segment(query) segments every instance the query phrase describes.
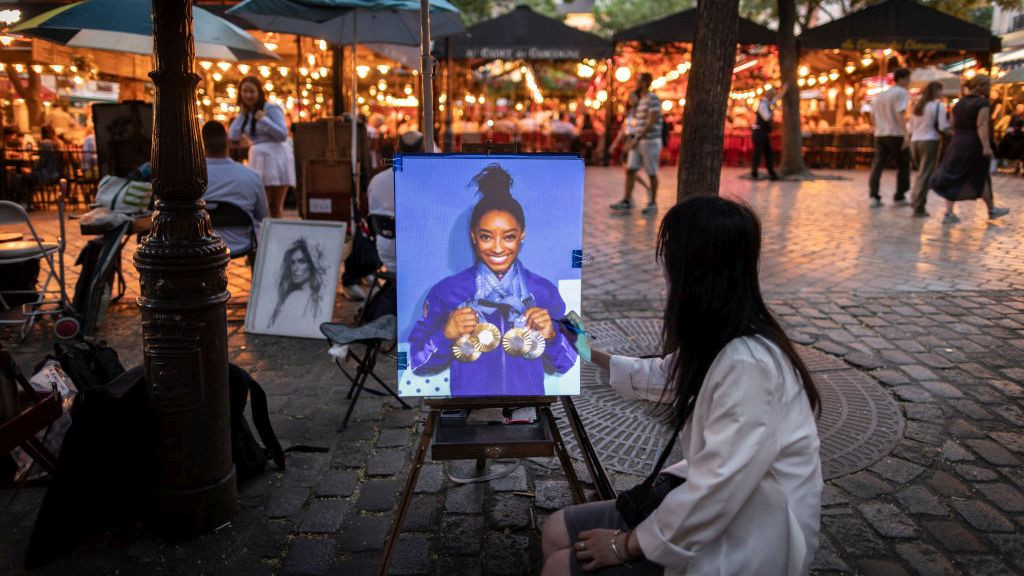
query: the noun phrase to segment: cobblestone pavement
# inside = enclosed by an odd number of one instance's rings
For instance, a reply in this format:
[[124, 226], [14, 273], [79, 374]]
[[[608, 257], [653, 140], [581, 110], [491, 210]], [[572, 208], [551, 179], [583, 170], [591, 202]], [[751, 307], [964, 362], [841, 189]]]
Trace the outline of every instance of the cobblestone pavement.
[[[899, 404], [907, 420], [904, 435], [890, 454], [863, 470], [827, 482], [821, 546], [813, 569], [819, 574], [1024, 574], [1024, 386], [1024, 179], [996, 177], [997, 200], [1013, 209], [1009, 217], [988, 223], [981, 204], [960, 206], [961, 225], [942, 227], [940, 206], [933, 198], [931, 219], [912, 219], [906, 207], [868, 208], [865, 172], [835, 173], [842, 179], [776, 183], [744, 181], [738, 169], [725, 173], [722, 193], [751, 202], [763, 217], [764, 238], [762, 276], [768, 298], [791, 334], [801, 344], [830, 355], [878, 380]], [[394, 402], [371, 396], [362, 398], [345, 433], [334, 431], [347, 405], [338, 372], [329, 362], [323, 342], [245, 335], [241, 328], [242, 310], [232, 309], [229, 323], [231, 360], [250, 370], [268, 392], [273, 423], [284, 444], [328, 445], [330, 453], [291, 455], [286, 473], [269, 472], [241, 487], [241, 511], [230, 527], [179, 546], [142, 534], [129, 544], [100, 543], [38, 572], [45, 574], [371, 574], [407, 467], [422, 412], [399, 410]], [[569, 503], [569, 489], [553, 459], [534, 459], [501, 480], [485, 485], [457, 485], [447, 480], [442, 465], [430, 462], [423, 471], [393, 566], [395, 574], [531, 574], [540, 570], [539, 529], [548, 513]], [[658, 317], [664, 295], [663, 281], [652, 255], [658, 218], [609, 214], [606, 205], [618, 198], [623, 173], [614, 169], [588, 169], [584, 249], [595, 257], [584, 271], [585, 316], [592, 321]], [[16, 575], [42, 490], [0, 491], [0, 573]], [[127, 366], [141, 361], [141, 336], [133, 301], [138, 281], [129, 264], [130, 297], [113, 307], [101, 332], [121, 353]], [[25, 367], [40, 359], [49, 342], [43, 326], [14, 351]], [[245, 300], [249, 278], [244, 265], [231, 263], [231, 292]], [[662, 214], [673, 202], [674, 172], [663, 169]], [[448, 471], [457, 476], [475, 475], [473, 462], [453, 462]], [[636, 476], [615, 475], [616, 486], [629, 486]], [[384, 357], [380, 373], [393, 373], [393, 357]], [[338, 318], [350, 316], [352, 307], [342, 301]], [[883, 192], [895, 176], [886, 173]]]

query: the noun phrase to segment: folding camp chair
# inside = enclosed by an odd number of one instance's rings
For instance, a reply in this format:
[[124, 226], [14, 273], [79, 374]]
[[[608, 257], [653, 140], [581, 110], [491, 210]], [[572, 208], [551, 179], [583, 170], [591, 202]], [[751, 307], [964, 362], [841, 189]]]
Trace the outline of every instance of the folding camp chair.
[[[80, 327], [73, 315], [74, 311], [68, 299], [65, 282], [63, 255], [65, 246], [64, 211], [63, 199], [67, 188], [66, 181], [61, 181], [57, 199], [60, 234], [56, 242], [45, 242], [37, 232], [24, 208], [18, 204], [8, 201], [0, 201], [0, 225], [12, 225], [22, 227], [27, 231], [26, 240], [0, 243], [0, 265], [18, 264], [35, 260], [45, 263], [45, 278], [37, 290], [35, 281], [29, 288], [4, 290], [0, 294], [0, 304], [6, 309], [11, 309], [4, 297], [12, 298], [29, 296], [29, 301], [22, 304], [22, 319], [0, 319], [0, 324], [21, 325], [20, 338], [25, 338], [39, 316], [49, 316], [55, 318], [54, 331], [59, 338], [75, 337]], [[54, 281], [57, 285], [55, 289], [50, 288]]]
[[[385, 315], [357, 328], [339, 323], [324, 323], [320, 325], [321, 331], [332, 346], [348, 347], [347, 354], [332, 354], [335, 363], [351, 384], [347, 397], [350, 402], [339, 430], [344, 429], [347, 425], [360, 394], [364, 390], [369, 393], [377, 395], [389, 394], [397, 400], [405, 410], [412, 408], [374, 372], [380, 348], [386, 342], [397, 338], [397, 318], [393, 315]], [[383, 392], [365, 387], [368, 377], [373, 378], [384, 390]], [[353, 375], [345, 368], [345, 361], [350, 357], [356, 361], [356, 370]], [[366, 350], [360, 355], [352, 350], [352, 344], [362, 345]]]
[[[125, 291], [124, 280], [121, 274], [121, 255], [124, 247], [132, 236], [128, 233], [132, 226], [132, 222], [125, 222], [105, 232], [101, 239], [89, 241], [99, 244], [98, 252], [94, 265], [87, 270], [84, 265], [74, 295], [74, 305], [81, 319], [83, 336], [91, 336], [102, 322], [109, 304], [122, 296]], [[119, 293], [114, 297], [113, 290], [115, 279], [119, 284]], [[78, 260], [78, 264], [84, 263], [85, 249]]]

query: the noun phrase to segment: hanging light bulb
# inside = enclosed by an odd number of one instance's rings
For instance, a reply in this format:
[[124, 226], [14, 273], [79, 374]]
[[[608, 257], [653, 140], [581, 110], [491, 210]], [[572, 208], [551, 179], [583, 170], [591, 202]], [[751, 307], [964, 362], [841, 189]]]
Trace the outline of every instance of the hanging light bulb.
[[270, 92], [274, 90], [274, 85], [269, 81], [265, 83], [263, 87], [266, 92]]
[[809, 72], [809, 67], [805, 65], [801, 65], [798, 70], [798, 75], [802, 77], [805, 77], [809, 75], [810, 71]]
[[628, 82], [632, 75], [631, 71], [627, 66], [621, 66], [616, 69], [614, 76], [615, 80], [621, 83]]
[[871, 65], [872, 64], [874, 60], [873, 59], [870, 55], [865, 55], [861, 60], [861, 64], [863, 67], [867, 67]]
[[217, 63], [217, 67], [224, 72], [226, 72], [231, 69], [231, 63], [224, 61], [222, 61]]
[[390, 68], [387, 64], [381, 64], [376, 67], [378, 71], [381, 75], [385, 75], [389, 72]]
[[833, 70], [829, 73], [828, 77], [830, 81], [836, 81], [839, 77], [840, 76], [837, 70]]
[[356, 67], [356, 71], [358, 78], [364, 79], [369, 75], [370, 67], [366, 65], [360, 65]]
[[856, 69], [856, 65], [852, 62], [848, 62], [845, 67], [844, 70], [847, 74], [852, 74]]
[[246, 64], [237, 64], [236, 67], [239, 72], [243, 75], [247, 75], [251, 69], [251, 66]]
[[212, 77], [215, 82], [219, 82], [223, 79], [223, 75], [219, 72], [213, 72]]
[[321, 77], [327, 77], [329, 72], [327, 68], [325, 67], [320, 67], [319, 69], [319, 73]]
[[327, 50], [327, 42], [323, 39], [319, 39], [318, 42], [319, 48], [322, 52]]
[[271, 74], [271, 69], [267, 66], [260, 66], [259, 69], [260, 75], [264, 77], [264, 78], [268, 78]]
[[312, 54], [308, 54], [306, 59], [310, 67], [314, 67], [316, 63], [316, 59], [314, 55]]
[[287, 76], [289, 72], [289, 68], [287, 67], [282, 66], [278, 67], [278, 69], [279, 74], [283, 77], [287, 77]]
[[310, 74], [310, 78], [313, 80], [319, 80], [320, 78], [320, 74], [317, 72], [315, 71]]
[[41, 65], [35, 64], [37, 65], [32, 65], [32, 69], [35, 73], [40, 74], [43, 70], [43, 66]]

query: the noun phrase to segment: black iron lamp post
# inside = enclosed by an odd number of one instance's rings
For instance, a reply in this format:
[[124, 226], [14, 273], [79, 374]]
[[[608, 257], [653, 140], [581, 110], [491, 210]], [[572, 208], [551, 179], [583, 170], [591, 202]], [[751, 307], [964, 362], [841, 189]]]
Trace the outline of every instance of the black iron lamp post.
[[193, 72], [194, 52], [191, 0], [153, 0], [153, 21], [156, 70], [150, 74], [156, 87], [152, 155], [153, 190], [157, 200], [152, 230], [142, 241], [134, 259], [140, 276], [145, 370], [157, 440], [154, 485], [161, 528], [167, 536], [188, 538], [226, 523], [237, 511], [235, 472], [231, 457], [227, 362], [226, 303], [228, 299], [226, 272], [228, 256], [225, 244], [213, 232], [202, 198], [207, 184], [206, 166], [200, 139], [195, 92], [199, 77]]

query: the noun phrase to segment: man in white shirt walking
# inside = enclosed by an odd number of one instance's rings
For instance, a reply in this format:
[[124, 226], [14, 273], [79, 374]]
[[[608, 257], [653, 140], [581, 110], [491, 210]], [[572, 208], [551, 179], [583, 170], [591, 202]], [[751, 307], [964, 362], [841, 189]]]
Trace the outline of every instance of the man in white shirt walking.
[[756, 119], [751, 131], [753, 145], [751, 178], [755, 180], [759, 178], [758, 172], [762, 154], [764, 157], [770, 181], [780, 180], [774, 169], [774, 162], [773, 151], [771, 147], [771, 131], [773, 123], [773, 113], [778, 100], [785, 94], [787, 86], [783, 85], [782, 89], [777, 92], [771, 89], [764, 92], [756, 112]]
[[876, 207], [882, 205], [879, 189], [881, 174], [890, 159], [894, 159], [898, 170], [896, 191], [893, 200], [895, 204], [907, 204], [906, 194], [910, 187], [910, 161], [909, 154], [910, 140], [907, 128], [906, 115], [909, 96], [906, 88], [910, 80], [910, 70], [898, 67], [893, 76], [895, 84], [887, 90], [876, 97], [872, 107], [875, 130], [875, 151], [869, 183], [871, 205]]

